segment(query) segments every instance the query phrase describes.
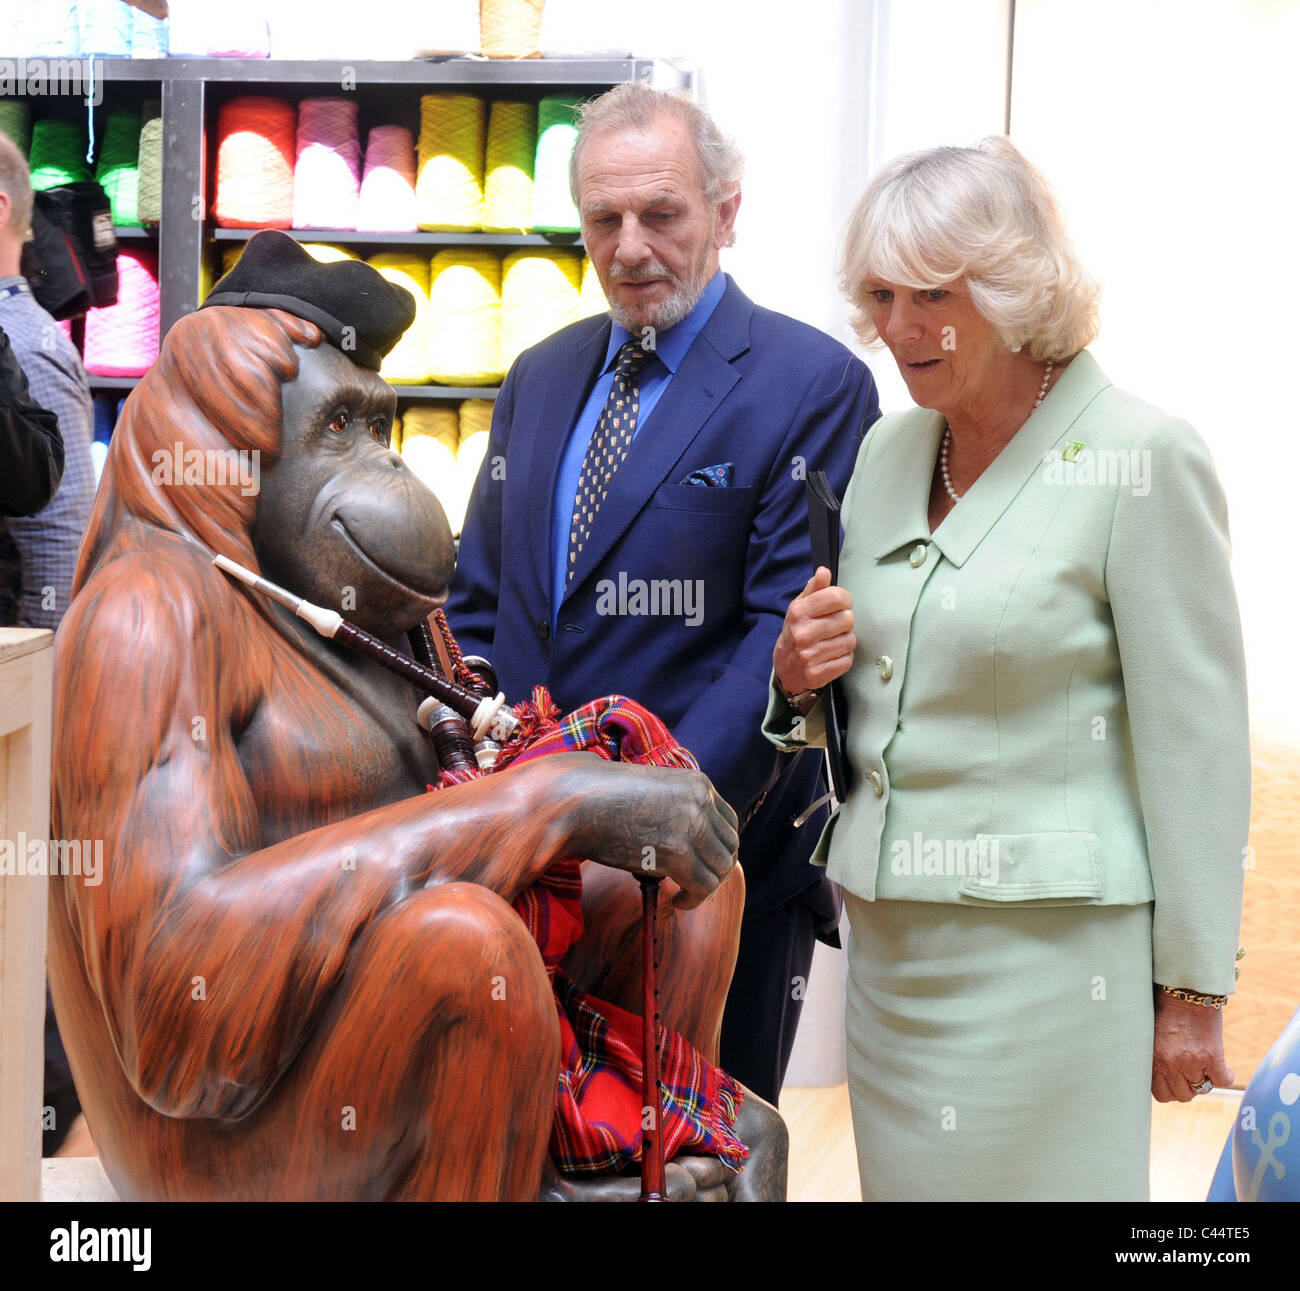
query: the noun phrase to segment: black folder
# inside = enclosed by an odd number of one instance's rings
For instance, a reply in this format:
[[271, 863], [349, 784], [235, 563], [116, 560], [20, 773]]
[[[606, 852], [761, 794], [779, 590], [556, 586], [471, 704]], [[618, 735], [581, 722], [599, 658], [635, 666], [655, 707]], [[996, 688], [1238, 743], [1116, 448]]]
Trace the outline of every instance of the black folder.
[[[832, 584], [837, 583], [840, 546], [840, 503], [830, 486], [825, 471], [811, 471], [806, 480], [806, 489], [813, 567], [825, 566], [830, 571]], [[825, 716], [826, 738], [826, 758], [830, 787], [837, 802], [842, 805], [846, 800], [849, 789], [848, 763], [845, 754], [845, 729], [843, 722], [847, 709], [839, 680], [825, 688], [822, 698]]]

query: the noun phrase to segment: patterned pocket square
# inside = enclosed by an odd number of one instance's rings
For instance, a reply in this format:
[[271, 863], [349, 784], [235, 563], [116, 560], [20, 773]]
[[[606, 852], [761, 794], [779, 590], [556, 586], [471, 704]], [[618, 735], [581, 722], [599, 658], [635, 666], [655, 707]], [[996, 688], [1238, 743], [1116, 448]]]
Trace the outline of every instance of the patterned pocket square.
[[686, 485], [713, 487], [728, 487], [732, 481], [733, 463], [726, 462], [691, 471], [680, 483]]

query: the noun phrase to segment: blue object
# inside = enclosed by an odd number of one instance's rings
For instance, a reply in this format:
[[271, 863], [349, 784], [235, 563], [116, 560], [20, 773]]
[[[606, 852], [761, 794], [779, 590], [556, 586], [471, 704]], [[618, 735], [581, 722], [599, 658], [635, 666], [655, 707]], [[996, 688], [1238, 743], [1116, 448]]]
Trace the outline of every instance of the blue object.
[[[1207, 1200], [1300, 1202], [1300, 1009], [1296, 1010], [1284, 1031], [1259, 1066], [1244, 1092], [1241, 1108], [1213, 1180]], [[1230, 1177], [1227, 1167], [1231, 1157]]]
[[108, 444], [118, 416], [118, 402], [112, 395], [96, 395], [93, 400], [93, 442]]
[[167, 56], [168, 46], [168, 26], [166, 20], [156, 18], [140, 10], [132, 10], [134, 22], [131, 43], [131, 55], [136, 58], [163, 58]]
[[76, 7], [79, 52], [84, 57], [102, 56], [115, 57], [130, 57], [135, 10], [119, 0], [79, 0]]

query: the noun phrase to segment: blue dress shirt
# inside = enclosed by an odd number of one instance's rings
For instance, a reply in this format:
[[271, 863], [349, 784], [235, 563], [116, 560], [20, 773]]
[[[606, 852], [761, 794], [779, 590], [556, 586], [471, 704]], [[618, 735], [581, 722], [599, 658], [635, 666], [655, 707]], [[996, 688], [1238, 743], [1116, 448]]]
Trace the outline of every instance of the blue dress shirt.
[[[566, 587], [568, 546], [572, 522], [574, 500], [586, 451], [610, 392], [617, 353], [634, 336], [613, 322], [603, 366], [573, 426], [561, 460], [553, 501], [552, 546], [553, 593], [552, 598], [552, 624], [553, 628]], [[638, 376], [639, 412], [633, 435], [639, 434], [685, 356], [721, 300], [726, 290], [726, 277], [720, 270], [709, 282], [692, 311], [676, 325], [656, 335], [654, 355]]]

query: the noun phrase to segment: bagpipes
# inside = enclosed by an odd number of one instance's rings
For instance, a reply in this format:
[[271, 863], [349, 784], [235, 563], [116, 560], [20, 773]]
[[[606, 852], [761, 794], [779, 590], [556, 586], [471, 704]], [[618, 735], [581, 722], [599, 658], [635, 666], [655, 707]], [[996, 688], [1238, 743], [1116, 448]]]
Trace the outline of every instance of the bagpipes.
[[[226, 573], [291, 611], [324, 637], [339, 641], [414, 685], [428, 696], [417, 709], [417, 721], [429, 733], [439, 765], [446, 772], [490, 771], [506, 747], [527, 737], [527, 732], [496, 686], [496, 677], [486, 660], [462, 656], [440, 610], [436, 617], [455, 679], [446, 675], [428, 620], [424, 620], [407, 635], [412, 653], [409, 657], [334, 612], [307, 601], [218, 553], [212, 562]], [[661, 876], [635, 873], [642, 887], [642, 1106], [653, 1113], [642, 1120], [641, 1201], [666, 1201], [662, 1132], [663, 1100], [660, 1087], [658, 1046], [657, 927], [658, 886]]]

